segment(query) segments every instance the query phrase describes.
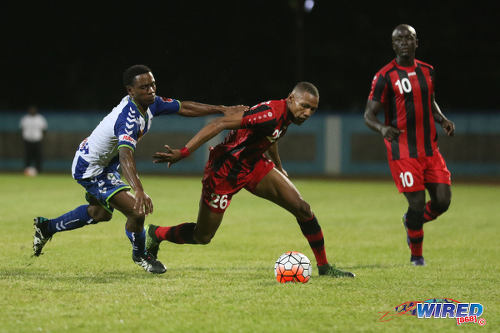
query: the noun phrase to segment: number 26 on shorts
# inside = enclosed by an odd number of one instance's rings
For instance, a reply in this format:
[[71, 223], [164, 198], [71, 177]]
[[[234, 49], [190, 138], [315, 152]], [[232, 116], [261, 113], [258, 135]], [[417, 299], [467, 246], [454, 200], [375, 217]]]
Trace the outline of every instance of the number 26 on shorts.
[[401, 172], [399, 176], [401, 180], [402, 185], [404, 188], [408, 187], [412, 187], [414, 183], [413, 175], [408, 171], [404, 172]]
[[228, 195], [221, 195], [223, 196], [213, 193], [211, 195], [211, 199], [209, 203], [211, 207], [215, 208], [219, 208], [223, 210], [227, 207], [228, 203]]

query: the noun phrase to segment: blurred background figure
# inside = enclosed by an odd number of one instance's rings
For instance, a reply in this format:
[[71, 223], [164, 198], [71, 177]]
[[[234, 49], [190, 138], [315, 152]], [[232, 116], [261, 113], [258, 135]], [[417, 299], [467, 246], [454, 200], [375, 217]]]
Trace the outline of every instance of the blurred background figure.
[[33, 105], [28, 107], [27, 114], [21, 118], [20, 123], [25, 150], [25, 165], [24, 174], [28, 176], [36, 176], [42, 169], [42, 143], [43, 137], [47, 128], [47, 122], [44, 116], [38, 113], [38, 108]]

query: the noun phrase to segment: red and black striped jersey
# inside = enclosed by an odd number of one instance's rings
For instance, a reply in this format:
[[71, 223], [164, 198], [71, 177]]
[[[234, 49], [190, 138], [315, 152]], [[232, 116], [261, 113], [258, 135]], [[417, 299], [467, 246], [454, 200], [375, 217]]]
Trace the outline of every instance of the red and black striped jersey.
[[251, 171], [254, 165], [268, 149], [271, 145], [286, 133], [287, 128], [291, 122], [291, 115], [287, 112], [286, 99], [263, 102], [254, 106], [244, 113], [242, 120], [240, 129], [230, 131], [225, 140], [214, 148], [215, 156], [224, 159], [230, 158], [235, 161], [239, 172], [243, 171]]
[[415, 158], [433, 155], [433, 151], [437, 148], [437, 134], [432, 113], [431, 98], [434, 92], [434, 85], [433, 81], [434, 71], [432, 66], [415, 59], [413, 67], [405, 67], [398, 65], [395, 59], [376, 73], [372, 83], [369, 100], [381, 102], [385, 109], [385, 124], [395, 127], [402, 131], [398, 138], [391, 141], [384, 139], [388, 154], [389, 160], [396, 160], [408, 158]]

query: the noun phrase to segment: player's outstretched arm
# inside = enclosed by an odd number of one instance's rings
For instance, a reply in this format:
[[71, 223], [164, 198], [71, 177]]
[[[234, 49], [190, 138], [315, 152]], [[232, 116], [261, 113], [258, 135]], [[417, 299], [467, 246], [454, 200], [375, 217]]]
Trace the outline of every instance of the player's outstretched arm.
[[186, 157], [197, 149], [203, 144], [221, 132], [226, 129], [240, 129], [243, 115], [243, 110], [237, 113], [233, 113], [214, 119], [204, 127], [181, 149], [173, 149], [166, 145], [165, 144], [166, 152], [156, 152], [153, 156], [153, 163], [168, 163], [168, 166]]
[[243, 111], [247, 110], [248, 106], [239, 105], [235, 106], [213, 105], [206, 104], [190, 101], [181, 101], [181, 107], [178, 113], [179, 115], [187, 117], [196, 117], [209, 115], [214, 114], [221, 114], [221, 113], [226, 115]]
[[134, 206], [134, 210], [138, 210], [140, 214], [144, 213], [147, 215], [153, 212], [153, 204], [151, 198], [145, 193], [137, 172], [134, 155], [132, 149], [125, 147], [120, 147], [119, 150], [120, 168], [121, 166], [123, 175], [127, 181], [134, 191], [135, 202]]
[[397, 138], [401, 132], [400, 130], [394, 127], [385, 125], [378, 120], [377, 115], [378, 113], [384, 110], [383, 104], [377, 101], [372, 100], [368, 100], [365, 111], [364, 115], [364, 119], [367, 126], [373, 130], [381, 133], [384, 138], [391, 140]]
[[432, 108], [432, 112], [434, 120], [439, 123], [444, 130], [448, 136], [453, 136], [455, 131], [455, 124], [451, 121], [445, 117], [437, 103], [435, 99], [435, 95], [433, 94], [431, 98], [432, 98], [431, 104]]
[[277, 170], [284, 174], [284, 175], [288, 177], [288, 176], [287, 172], [283, 169], [279, 153], [277, 141], [271, 145], [267, 151], [268, 155], [275, 165]]

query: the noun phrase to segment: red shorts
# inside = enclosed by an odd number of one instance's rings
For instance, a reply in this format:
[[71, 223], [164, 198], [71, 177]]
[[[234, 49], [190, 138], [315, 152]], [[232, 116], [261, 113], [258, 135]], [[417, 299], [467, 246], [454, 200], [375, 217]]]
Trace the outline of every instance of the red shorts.
[[[263, 157], [257, 162], [252, 170], [234, 173], [235, 166], [234, 161], [228, 160], [222, 161], [213, 156], [212, 151], [205, 168], [202, 183], [202, 200], [211, 211], [218, 213], [224, 213], [225, 209], [229, 206], [232, 196], [240, 190], [244, 188], [251, 192], [253, 192], [258, 183], [274, 168], [274, 163], [268, 159]], [[220, 166], [217, 170], [213, 167], [216, 165]]]
[[426, 156], [418, 158], [410, 158], [399, 160], [389, 161], [389, 166], [395, 183], [400, 193], [401, 192], [413, 192], [425, 190], [425, 183], [442, 183], [451, 185], [451, 175], [442, 156], [437, 148], [433, 153], [433, 156]]

